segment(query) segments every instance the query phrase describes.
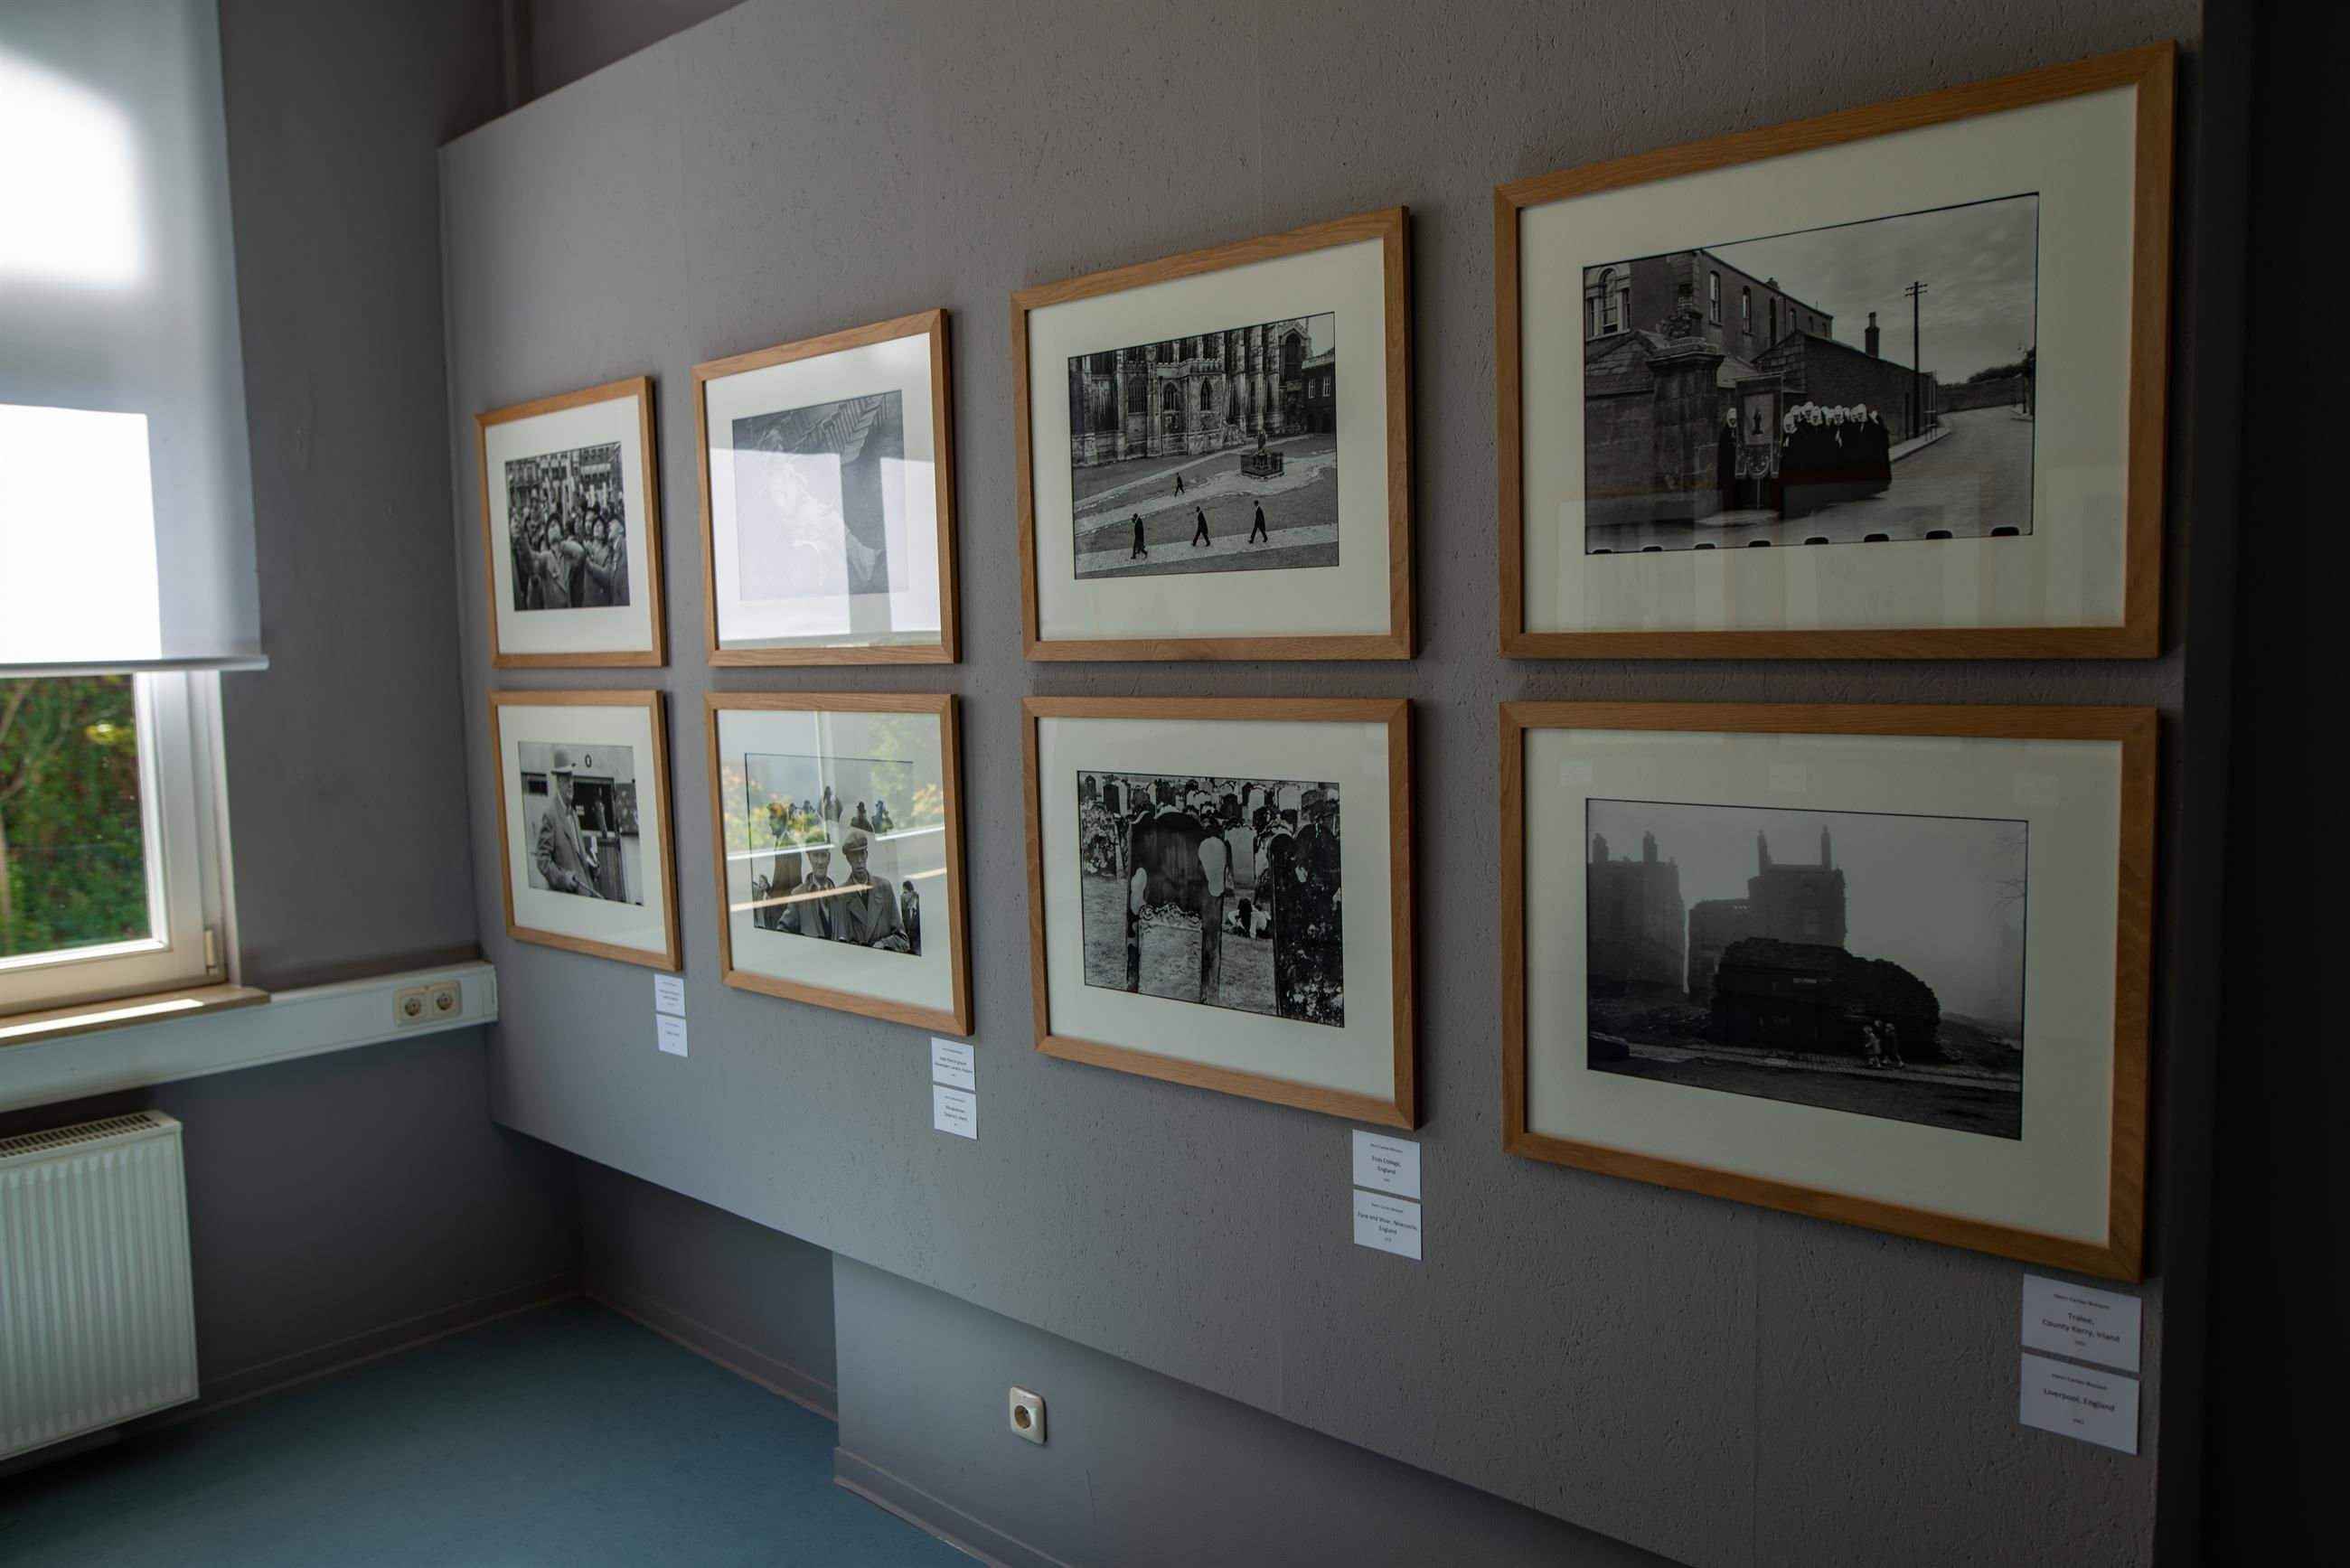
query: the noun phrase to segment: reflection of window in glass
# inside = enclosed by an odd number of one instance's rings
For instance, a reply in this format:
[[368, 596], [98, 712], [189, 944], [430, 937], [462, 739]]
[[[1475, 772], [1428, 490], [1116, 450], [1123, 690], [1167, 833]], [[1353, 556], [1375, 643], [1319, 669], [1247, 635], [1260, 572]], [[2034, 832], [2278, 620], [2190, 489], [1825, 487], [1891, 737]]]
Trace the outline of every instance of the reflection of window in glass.
[[112, 675], [0, 678], [0, 1014], [213, 981], [221, 973], [212, 937], [220, 905], [219, 857], [210, 769], [217, 686], [213, 675]]

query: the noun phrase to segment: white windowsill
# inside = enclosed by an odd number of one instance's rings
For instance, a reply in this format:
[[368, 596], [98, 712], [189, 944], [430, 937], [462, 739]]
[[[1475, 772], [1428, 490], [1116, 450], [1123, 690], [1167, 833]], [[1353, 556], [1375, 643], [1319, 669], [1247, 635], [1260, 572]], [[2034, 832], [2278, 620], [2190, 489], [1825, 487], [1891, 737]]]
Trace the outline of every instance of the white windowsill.
[[[485, 1023], [498, 1016], [494, 968], [478, 961], [275, 993], [264, 1003], [121, 1023], [96, 1032], [47, 1035], [0, 1045], [0, 1111], [56, 1103]], [[403, 991], [450, 981], [461, 986], [461, 1006], [456, 1013], [404, 1025], [395, 1023], [394, 998]]]

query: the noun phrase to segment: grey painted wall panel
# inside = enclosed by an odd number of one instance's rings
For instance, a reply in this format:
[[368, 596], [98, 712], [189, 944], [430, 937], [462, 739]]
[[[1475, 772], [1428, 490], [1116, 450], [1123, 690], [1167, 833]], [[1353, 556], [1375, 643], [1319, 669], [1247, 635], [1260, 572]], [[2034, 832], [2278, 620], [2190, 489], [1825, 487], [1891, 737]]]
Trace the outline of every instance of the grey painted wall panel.
[[[2017, 1265], [1517, 1160], [1500, 1153], [1494, 704], [1512, 697], [2153, 703], [2183, 733], [2181, 628], [2162, 660], [2088, 665], [1506, 664], [1495, 655], [1490, 187], [1543, 169], [2198, 30], [2199, 8], [2173, 0], [2033, 10], [1970, 0], [1926, 14], [1831, 3], [1663, 4], [1565, 14], [1534, 4], [1421, 6], [975, 7], [908, 0], [854, 11], [761, 0], [655, 47], [454, 144], [443, 155], [458, 572], [468, 607], [481, 592], [470, 418], [476, 410], [627, 372], [658, 376], [673, 662], [643, 680], [670, 691], [692, 1057], [655, 1053], [643, 973], [502, 939], [478, 618], [462, 619], [479, 909], [507, 1002], [494, 1067], [500, 1118], [567, 1147], [1082, 1345], [1692, 1563], [1864, 1561], [1898, 1539], [1913, 1562], [2056, 1561], [2070, 1536], [2040, 1525], [2054, 1499], [2083, 1497], [2116, 1559], [2151, 1550], [2158, 1415], [2134, 1460], [2014, 1428]], [[1417, 697], [1429, 1261], [1416, 1269], [1350, 1247], [1343, 1128], [1329, 1120], [1037, 1058], [1030, 1049], [1017, 698], [1026, 691], [1397, 694]], [[1019, 659], [1007, 295], [1020, 286], [1396, 202], [1412, 206], [1421, 658], [1408, 665], [1029, 667]], [[929, 1131], [925, 1040], [891, 1027], [718, 987], [700, 695], [708, 690], [793, 689], [962, 692], [983, 1135], [975, 1146]], [[944, 670], [713, 671], [702, 666], [691, 362], [941, 303], [951, 310], [966, 662]], [[2230, 392], [2180, 386], [2179, 418], [2230, 416]], [[590, 671], [502, 676], [504, 690], [614, 684]], [[2162, 1389], [2160, 1281], [2149, 1282], [2148, 1397]], [[2171, 833], [2166, 892], [2203, 849]]]
[[[842, 1394], [839, 1447], [1031, 1547], [1083, 1568], [1178, 1568], [1347, 1563], [1352, 1568], [1409, 1568], [1458, 1563], [1497, 1568], [1648, 1568], [1666, 1559], [1356, 1449], [875, 1269], [843, 1261], [835, 1272]], [[1016, 1383], [1045, 1397], [1047, 1442], [1024, 1443], [1006, 1428], [1006, 1390]]]
[[832, 1255], [804, 1241], [611, 1168], [577, 1160], [582, 1282], [590, 1293], [617, 1293], [624, 1305], [649, 1301], [828, 1388], [836, 1383]]
[[471, 954], [474, 938], [461, 732], [454, 715], [456, 585], [442, 540], [448, 482], [434, 146], [494, 109], [501, 36], [493, 7], [453, 0], [395, 6], [315, 5], [297, 0], [222, 0], [223, 59], [264, 636], [270, 669], [222, 678], [240, 937], [247, 981], [276, 990]]
[[732, 6], [737, 0], [515, 0], [528, 14], [528, 50], [534, 92], [543, 96]]

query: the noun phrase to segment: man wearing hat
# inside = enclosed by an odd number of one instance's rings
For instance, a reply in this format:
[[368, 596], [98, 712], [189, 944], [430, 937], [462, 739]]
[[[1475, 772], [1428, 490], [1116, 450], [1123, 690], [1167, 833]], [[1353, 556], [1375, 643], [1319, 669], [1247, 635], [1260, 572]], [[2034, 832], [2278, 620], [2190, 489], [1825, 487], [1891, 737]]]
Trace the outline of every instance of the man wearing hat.
[[886, 877], [877, 883], [867, 868], [872, 839], [865, 826], [850, 826], [843, 841], [842, 853], [850, 867], [834, 912], [835, 934], [838, 940], [864, 947], [906, 951], [910, 948], [900, 929], [897, 895]]
[[594, 859], [581, 838], [573, 804], [575, 764], [567, 747], [556, 746], [549, 765], [550, 799], [539, 824], [534, 860], [542, 879], [551, 890], [596, 898], [603, 897], [596, 885]]

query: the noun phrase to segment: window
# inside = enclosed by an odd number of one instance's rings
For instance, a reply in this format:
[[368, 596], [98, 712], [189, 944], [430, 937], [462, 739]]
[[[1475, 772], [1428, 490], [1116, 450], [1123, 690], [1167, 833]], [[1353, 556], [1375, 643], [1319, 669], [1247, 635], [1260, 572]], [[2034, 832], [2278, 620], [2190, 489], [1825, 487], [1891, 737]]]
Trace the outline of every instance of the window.
[[1775, 298], [1769, 301], [1767, 306], [1768, 326], [1768, 342], [1774, 343], [1779, 339], [1779, 303]]
[[50, 675], [0, 678], [0, 1014], [225, 980], [220, 935], [224, 904], [218, 760], [217, 676], [172, 672], [132, 675]]
[[1624, 315], [1628, 314], [1628, 282], [1618, 287], [1617, 275], [1613, 268], [1602, 269], [1599, 281], [1596, 332], [1600, 335], [1614, 334], [1624, 329]]
[[1718, 271], [1709, 273], [1709, 317], [1713, 324], [1720, 325], [1722, 320], [1720, 275]]
[[1752, 332], [1752, 296], [1750, 287], [1741, 286], [1741, 324], [1742, 333], [1751, 337]]
[[1214, 407], [1212, 384], [1210, 380], [1203, 379], [1201, 384], [1199, 393], [1199, 410], [1203, 413], [1211, 412]]

